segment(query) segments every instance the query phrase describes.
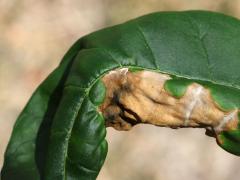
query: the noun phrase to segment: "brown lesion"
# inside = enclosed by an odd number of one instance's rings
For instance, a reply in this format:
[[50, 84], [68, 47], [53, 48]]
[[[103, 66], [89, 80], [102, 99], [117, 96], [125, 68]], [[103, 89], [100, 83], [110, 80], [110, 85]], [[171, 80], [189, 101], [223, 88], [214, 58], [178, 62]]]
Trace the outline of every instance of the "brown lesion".
[[118, 130], [129, 130], [138, 123], [145, 123], [173, 128], [188, 127], [202, 127], [206, 128], [209, 135], [213, 135], [225, 130], [236, 129], [238, 122], [238, 110], [226, 112], [222, 110], [219, 106], [214, 103], [210, 91], [199, 84], [196, 83], [190, 84], [182, 98], [178, 98], [174, 97], [164, 89], [164, 84], [166, 80], [171, 79], [168, 75], [160, 73], [148, 71], [129, 72], [127, 69], [119, 69], [114, 71], [113, 71], [103, 77], [102, 81], [103, 81], [107, 89], [106, 96], [104, 103], [101, 105], [100, 110], [103, 114], [106, 120], [106, 125], [107, 127], [111, 126]]

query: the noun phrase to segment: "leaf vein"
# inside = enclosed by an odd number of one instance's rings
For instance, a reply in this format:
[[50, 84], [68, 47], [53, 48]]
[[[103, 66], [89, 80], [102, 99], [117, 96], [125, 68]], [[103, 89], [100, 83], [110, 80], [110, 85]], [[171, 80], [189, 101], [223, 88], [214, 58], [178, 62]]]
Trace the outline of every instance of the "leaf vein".
[[148, 41], [145, 34], [144, 33], [141, 27], [138, 23], [137, 21], [136, 24], [137, 29], [142, 37], [146, 46], [147, 50], [148, 48], [150, 53], [151, 54], [154, 65], [156, 69], [159, 69], [157, 63], [157, 62], [152, 50]]

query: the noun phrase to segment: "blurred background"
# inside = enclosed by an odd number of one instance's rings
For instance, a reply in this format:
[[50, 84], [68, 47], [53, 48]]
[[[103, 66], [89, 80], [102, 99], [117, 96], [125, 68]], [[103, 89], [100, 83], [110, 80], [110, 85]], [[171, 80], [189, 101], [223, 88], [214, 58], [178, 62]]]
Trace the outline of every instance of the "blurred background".
[[[29, 0], [0, 0], [0, 169], [2, 165], [3, 156], [14, 122], [34, 90], [38, 85], [58, 64], [65, 53], [74, 42], [80, 37], [98, 29], [120, 23], [132, 18], [148, 13], [156, 11], [182, 10], [197, 9], [211, 10], [225, 13], [236, 17], [240, 17], [240, 0], [121, 0], [43, 0], [39, 1]], [[188, 180], [239, 180], [240, 174], [240, 162], [239, 158], [228, 153], [223, 150], [216, 144], [214, 139], [206, 136], [204, 129], [186, 129], [174, 130], [166, 128], [161, 128], [148, 125], [140, 125], [127, 132], [118, 132], [112, 129], [108, 129], [107, 137], [109, 145], [109, 152], [104, 166], [97, 180], [177, 180], [181, 179]]]

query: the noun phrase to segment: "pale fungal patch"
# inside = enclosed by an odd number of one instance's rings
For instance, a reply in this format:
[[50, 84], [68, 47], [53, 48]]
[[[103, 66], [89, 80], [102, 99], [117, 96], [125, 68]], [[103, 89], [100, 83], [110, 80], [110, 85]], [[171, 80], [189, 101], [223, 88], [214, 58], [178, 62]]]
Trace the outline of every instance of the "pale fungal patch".
[[123, 68], [119, 70], [121, 74], [125, 76], [127, 74], [128, 70], [128, 68]]
[[237, 118], [238, 118], [238, 110], [236, 110], [230, 113], [231, 114], [224, 115], [223, 119], [219, 121], [221, 122], [215, 127], [214, 128], [216, 132], [221, 132], [226, 125], [227, 124], [231, 123], [231, 121], [232, 121]]
[[188, 126], [189, 122], [189, 119], [192, 113], [192, 112], [198, 102], [199, 103], [201, 100], [201, 93], [203, 92], [203, 88], [202, 86], [198, 86], [198, 87], [195, 88], [197, 89], [193, 89], [192, 92], [192, 99], [189, 105], [187, 105], [185, 118], [184, 125], [184, 126]]
[[196, 83], [193, 83], [188, 86], [184, 95], [180, 98], [176, 98], [164, 89], [164, 85], [167, 80], [171, 79], [170, 75], [145, 70], [136, 72], [131, 72], [126, 68], [125, 68], [112, 71], [106, 75], [102, 79], [106, 87], [106, 97], [103, 104], [101, 105], [100, 110], [103, 114], [106, 120], [106, 125], [111, 126], [119, 130], [129, 130], [135, 125], [141, 123], [146, 123], [161, 126], [165, 126], [174, 128], [185, 127], [203, 127], [214, 132], [212, 134], [216, 134], [222, 131], [227, 130], [236, 129], [238, 122], [238, 114], [239, 110], [225, 112], [218, 106], [216, 104], [212, 98], [210, 91], [201, 85]]
[[118, 70], [114, 70], [110, 71], [108, 75], [113, 75], [114, 74], [118, 76], [118, 75], [122, 76], [121, 75], [125, 76], [127, 74], [128, 70], [128, 68], [122, 68]]

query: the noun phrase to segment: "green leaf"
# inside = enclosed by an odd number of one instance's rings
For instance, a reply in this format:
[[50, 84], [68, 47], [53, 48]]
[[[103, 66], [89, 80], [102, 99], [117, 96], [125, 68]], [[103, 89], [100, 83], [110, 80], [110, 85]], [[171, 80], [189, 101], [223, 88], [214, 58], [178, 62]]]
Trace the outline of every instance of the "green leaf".
[[[237, 19], [217, 13], [198, 11], [188, 11], [186, 12], [163, 12], [150, 14], [127, 22], [123, 24], [104, 29], [93, 33], [82, 38], [73, 46], [63, 59], [60, 65], [38, 88], [17, 120], [5, 154], [5, 159], [1, 177], [5, 180], [26, 179], [52, 179], [60, 180], [69, 179], [96, 179], [105, 159], [107, 151], [107, 144], [104, 138], [106, 133], [103, 116], [98, 112], [98, 106], [102, 104], [105, 94], [105, 89], [100, 79], [108, 72], [119, 67], [126, 67], [132, 70], [147, 69], [171, 75], [173, 80], [168, 82], [165, 87], [169, 92], [177, 97], [183, 95], [189, 82], [198, 82], [210, 90], [215, 101], [223, 110], [240, 109], [240, 75], [239, 71], [240, 63], [240, 23]], [[219, 145], [231, 153], [240, 155], [239, 130], [227, 133], [221, 133]]]

